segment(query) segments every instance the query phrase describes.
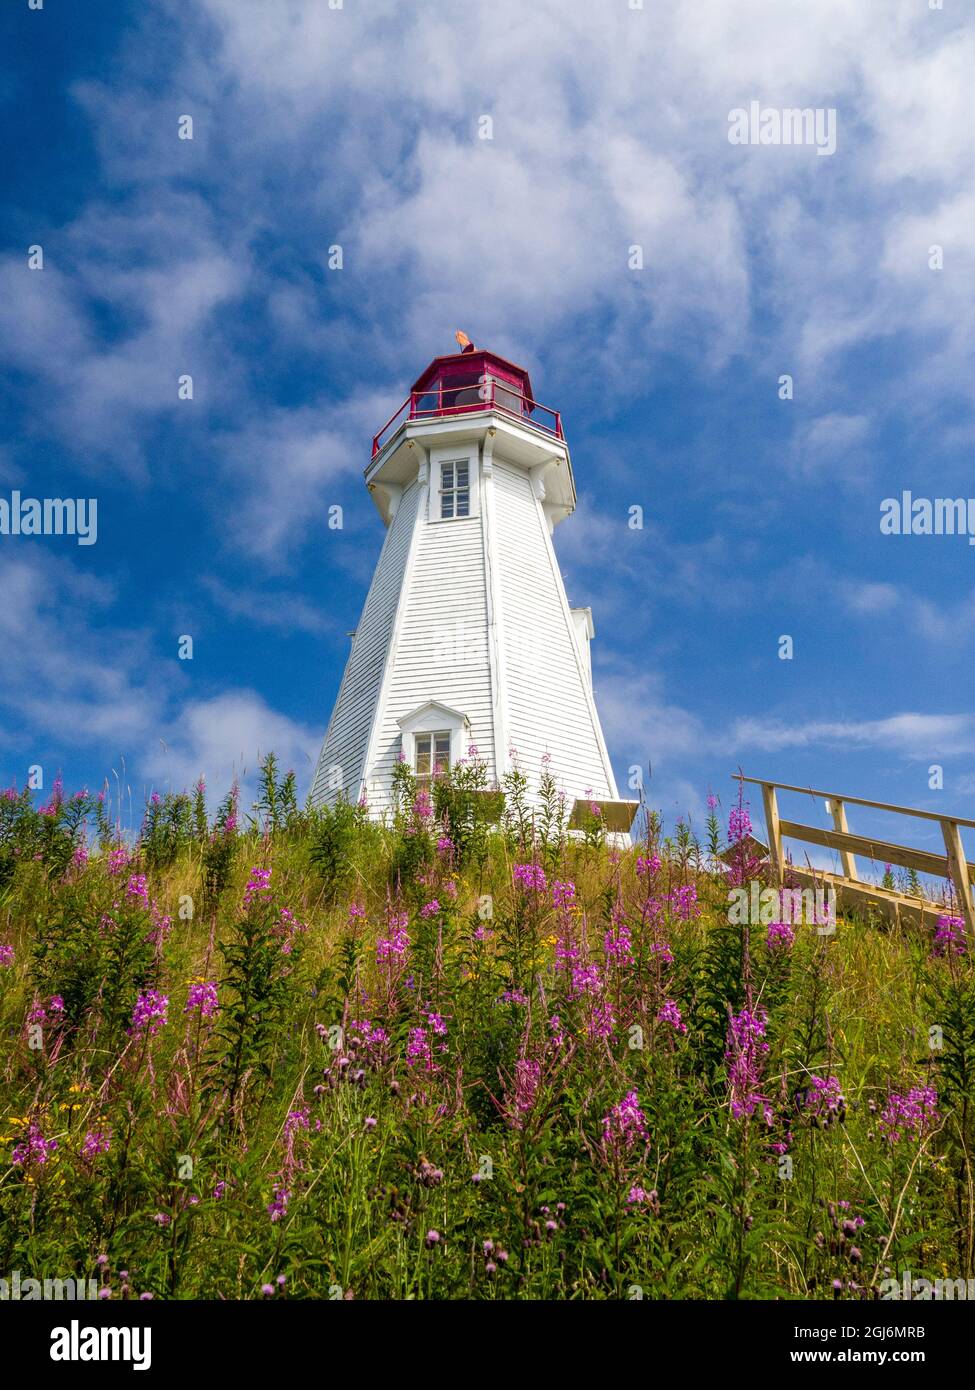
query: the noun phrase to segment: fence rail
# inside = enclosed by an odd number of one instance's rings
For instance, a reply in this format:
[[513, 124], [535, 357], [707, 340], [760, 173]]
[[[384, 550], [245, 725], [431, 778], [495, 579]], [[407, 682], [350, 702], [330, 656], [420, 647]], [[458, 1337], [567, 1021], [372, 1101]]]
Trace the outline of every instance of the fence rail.
[[[878, 863], [890, 864], [950, 880], [967, 933], [975, 933], [975, 906], [973, 902], [972, 883], [975, 878], [975, 864], [967, 861], [961, 837], [961, 827], [975, 829], [975, 821], [853, 796], [780, 783], [738, 773], [733, 780], [761, 787], [769, 845], [770, 864], [777, 881], [781, 883], [787, 864], [783, 844], [784, 839], [793, 839], [835, 850], [839, 854], [844, 882], [862, 894], [881, 893], [859, 877], [856, 856]], [[846, 805], [856, 805], [917, 819], [938, 821], [946, 849], [943, 855], [853, 833], [848, 828]], [[800, 793], [824, 800], [834, 828], [828, 829], [780, 818], [777, 795], [779, 791]]]

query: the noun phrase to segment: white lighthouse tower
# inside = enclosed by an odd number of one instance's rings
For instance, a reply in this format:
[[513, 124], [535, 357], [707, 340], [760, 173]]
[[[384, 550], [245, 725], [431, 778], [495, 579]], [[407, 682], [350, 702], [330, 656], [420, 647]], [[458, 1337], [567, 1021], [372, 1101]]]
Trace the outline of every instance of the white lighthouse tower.
[[559, 414], [536, 403], [527, 371], [490, 352], [476, 350], [460, 333], [461, 352], [435, 359], [414, 384], [408, 399], [375, 438], [365, 481], [386, 527], [386, 535], [344, 673], [313, 783], [313, 801], [365, 800], [375, 818], [391, 810], [393, 768], [402, 755], [422, 779], [454, 766], [474, 744], [497, 782], [516, 762], [535, 794], [544, 757], [579, 823], [585, 803], [598, 802], [609, 830], [628, 831], [638, 803], [620, 800], [593, 698], [589, 645], [594, 633], [590, 609], [570, 608], [552, 544], [552, 532], [574, 509], [577, 496]]

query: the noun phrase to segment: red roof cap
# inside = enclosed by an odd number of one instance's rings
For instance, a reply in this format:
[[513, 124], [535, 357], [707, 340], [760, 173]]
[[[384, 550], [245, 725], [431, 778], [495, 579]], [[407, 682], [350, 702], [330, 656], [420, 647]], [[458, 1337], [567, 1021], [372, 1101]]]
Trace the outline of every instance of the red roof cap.
[[515, 384], [521, 393], [530, 400], [534, 399], [530, 378], [527, 370], [489, 351], [475, 349], [457, 353], [436, 357], [417, 379], [411, 388], [413, 392], [424, 391], [439, 380], [474, 382], [487, 373], [503, 381]]

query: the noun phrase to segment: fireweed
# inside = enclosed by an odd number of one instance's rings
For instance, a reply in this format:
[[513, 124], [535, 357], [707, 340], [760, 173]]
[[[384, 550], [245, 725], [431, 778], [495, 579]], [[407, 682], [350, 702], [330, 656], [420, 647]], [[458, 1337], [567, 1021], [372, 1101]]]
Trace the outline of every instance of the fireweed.
[[938, 919], [932, 947], [932, 956], [941, 957], [960, 956], [966, 954], [965, 928], [964, 919], [945, 914]]
[[39, 1250], [50, 1267], [111, 1267], [113, 1297], [129, 1287], [167, 1298], [353, 1297], [360, 1298], [622, 1298], [634, 1282], [650, 1297], [874, 1298], [886, 1266], [966, 1268], [974, 1216], [966, 1156], [975, 1151], [975, 980], [961, 924], [947, 908], [935, 929], [839, 922], [833, 935], [727, 923], [728, 881], [765, 884], [745, 804], [734, 805], [723, 844], [715, 798], [702, 847], [689, 819], [667, 830], [653, 811], [632, 851], [608, 850], [596, 816], [583, 839], [568, 833], [562, 794], [543, 766], [546, 807], [533, 808], [518, 760], [499, 792], [484, 783], [483, 759], [472, 749], [459, 769], [422, 790], [404, 767], [401, 802], [385, 827], [368, 821], [362, 806], [299, 810], [287, 778], [265, 759], [252, 823], [235, 787], [211, 815], [204, 787], [149, 798], [137, 837], [124, 834], [111, 795], [0, 793], [0, 1023], [8, 1040], [0, 1085], [0, 1143], [9, 1177], [0, 1187], [0, 1264], [28, 1269]]

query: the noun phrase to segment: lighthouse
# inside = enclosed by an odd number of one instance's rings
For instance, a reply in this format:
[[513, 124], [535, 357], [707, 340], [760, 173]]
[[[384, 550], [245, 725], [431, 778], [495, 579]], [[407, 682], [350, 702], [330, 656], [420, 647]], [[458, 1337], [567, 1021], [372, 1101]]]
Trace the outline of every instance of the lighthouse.
[[386, 529], [384, 541], [352, 644], [314, 778], [312, 801], [365, 800], [372, 817], [381, 818], [393, 809], [393, 768], [405, 758], [422, 785], [476, 753], [497, 783], [515, 766], [528, 777], [529, 799], [537, 795], [539, 774], [546, 764], [567, 798], [571, 825], [578, 825], [595, 802], [609, 831], [628, 832], [639, 803], [620, 800], [594, 699], [590, 653], [594, 630], [591, 609], [569, 606], [551, 535], [574, 511], [577, 493], [560, 414], [536, 402], [528, 372], [495, 353], [479, 350], [460, 332], [461, 352], [435, 358], [414, 384], [406, 401], [374, 438], [364, 481]]

